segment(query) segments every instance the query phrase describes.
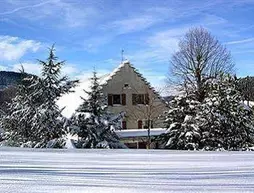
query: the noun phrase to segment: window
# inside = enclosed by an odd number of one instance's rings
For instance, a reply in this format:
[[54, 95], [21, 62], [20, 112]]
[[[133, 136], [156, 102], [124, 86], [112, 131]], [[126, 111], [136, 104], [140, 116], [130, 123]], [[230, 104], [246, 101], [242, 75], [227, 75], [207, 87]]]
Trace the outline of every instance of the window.
[[142, 104], [148, 104], [149, 102], [149, 95], [147, 94], [132, 94], [132, 101], [133, 105]]
[[142, 129], [142, 120], [138, 120], [138, 129]]
[[144, 104], [144, 95], [142, 94], [137, 94], [136, 96], [136, 100], [137, 104]]
[[126, 94], [108, 94], [108, 105], [110, 106], [114, 106], [112, 105], [116, 104], [126, 105]]
[[113, 104], [121, 104], [121, 95], [117, 94], [118, 95], [113, 95]]
[[122, 129], [127, 129], [127, 122], [126, 121], [122, 121]]

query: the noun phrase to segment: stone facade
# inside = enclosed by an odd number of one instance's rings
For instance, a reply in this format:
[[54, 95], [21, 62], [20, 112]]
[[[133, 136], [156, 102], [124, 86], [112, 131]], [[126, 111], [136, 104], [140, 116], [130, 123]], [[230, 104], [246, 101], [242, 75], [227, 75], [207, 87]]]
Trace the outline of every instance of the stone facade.
[[106, 78], [102, 84], [104, 93], [108, 99], [109, 111], [116, 114], [122, 112], [126, 112], [125, 117], [123, 121], [123, 129], [144, 129], [149, 127], [152, 128], [160, 128], [165, 126], [162, 121], [157, 118], [161, 115], [167, 108], [165, 103], [141, 74], [127, 61], [122, 63], [114, 72]]

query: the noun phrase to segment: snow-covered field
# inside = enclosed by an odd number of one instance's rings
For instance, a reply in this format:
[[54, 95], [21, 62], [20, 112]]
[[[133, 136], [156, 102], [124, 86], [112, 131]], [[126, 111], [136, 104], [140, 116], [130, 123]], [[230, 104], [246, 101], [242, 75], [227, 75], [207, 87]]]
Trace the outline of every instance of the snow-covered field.
[[101, 192], [105, 193], [109, 192], [122, 193], [129, 192], [133, 193], [142, 192], [148, 193], [153, 192], [249, 192], [254, 192], [254, 152], [196, 152], [144, 150], [44, 150], [5, 148], [0, 148], [0, 193], [32, 193], [55, 192], [59, 193], [74, 192], [78, 193], [87, 192]]

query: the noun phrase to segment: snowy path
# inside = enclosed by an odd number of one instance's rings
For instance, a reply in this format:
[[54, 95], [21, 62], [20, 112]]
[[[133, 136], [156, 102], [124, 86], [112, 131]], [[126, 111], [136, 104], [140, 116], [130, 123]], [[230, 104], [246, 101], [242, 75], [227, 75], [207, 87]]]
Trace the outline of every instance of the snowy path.
[[67, 150], [39, 150], [0, 148], [0, 193], [34, 193], [55, 192], [60, 193], [73, 192], [77, 193], [88, 192], [101, 192], [105, 193], [110, 192], [122, 193], [129, 192], [133, 193], [142, 192], [148, 193], [153, 192], [254, 192], [254, 152], [190, 152], [168, 151], [125, 150], [77, 150], [73, 151]]

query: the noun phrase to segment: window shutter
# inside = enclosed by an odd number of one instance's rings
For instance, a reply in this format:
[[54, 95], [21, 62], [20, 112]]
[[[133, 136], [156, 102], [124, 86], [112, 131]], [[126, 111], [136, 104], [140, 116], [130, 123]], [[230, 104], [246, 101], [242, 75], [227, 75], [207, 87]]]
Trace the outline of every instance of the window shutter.
[[137, 99], [136, 94], [132, 94], [132, 104], [134, 105], [138, 104], [137, 103], [136, 97]]
[[142, 120], [138, 120], [138, 129], [142, 129]]
[[127, 125], [126, 121], [122, 121], [122, 129], [127, 129]]
[[113, 98], [112, 94], [108, 94], [108, 104], [109, 106], [113, 106]]
[[145, 104], [149, 104], [149, 94], [145, 94]]
[[126, 94], [122, 94], [122, 105], [126, 105]]

